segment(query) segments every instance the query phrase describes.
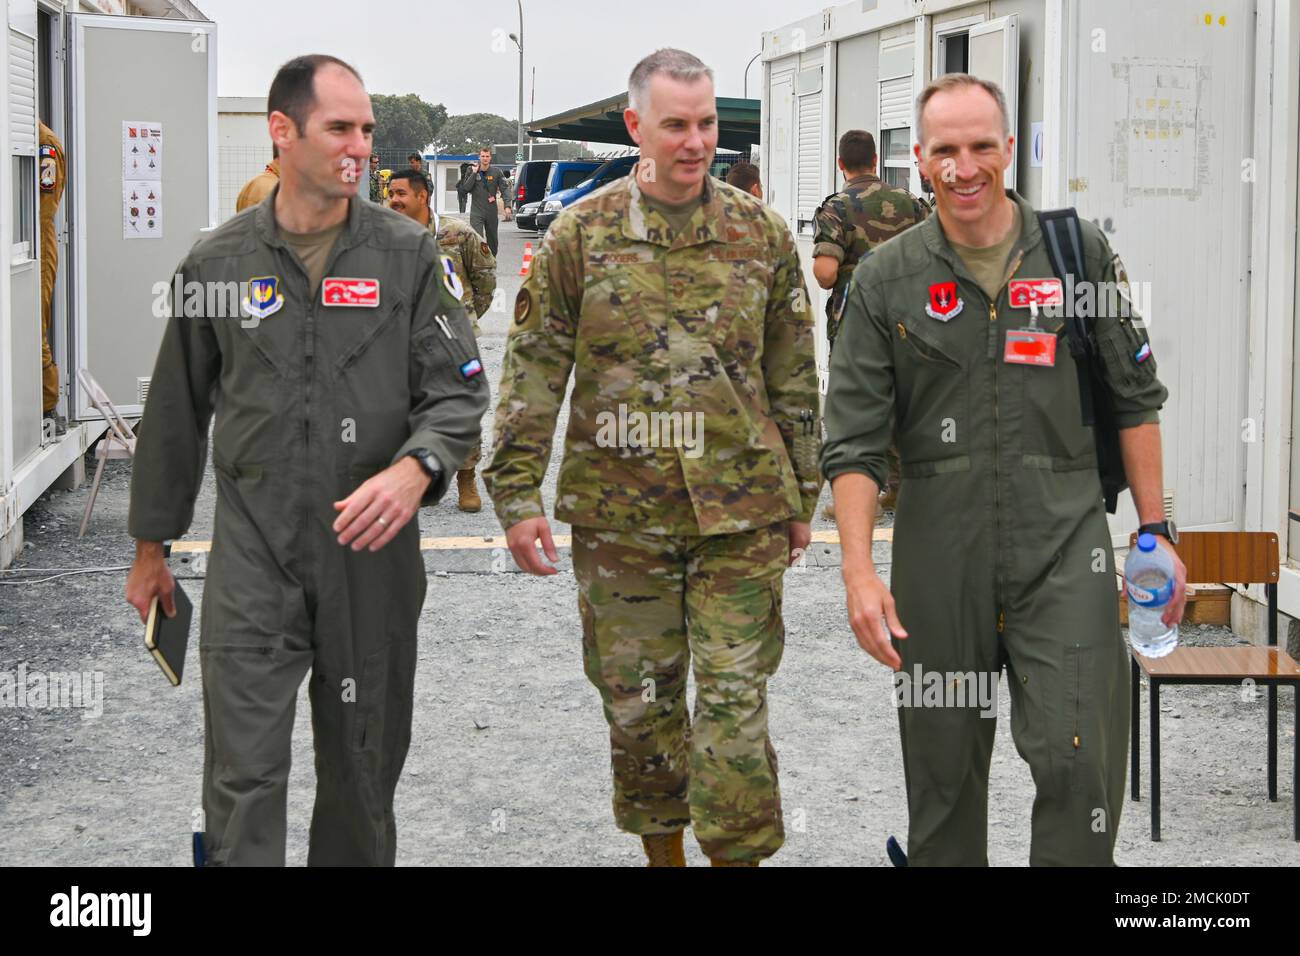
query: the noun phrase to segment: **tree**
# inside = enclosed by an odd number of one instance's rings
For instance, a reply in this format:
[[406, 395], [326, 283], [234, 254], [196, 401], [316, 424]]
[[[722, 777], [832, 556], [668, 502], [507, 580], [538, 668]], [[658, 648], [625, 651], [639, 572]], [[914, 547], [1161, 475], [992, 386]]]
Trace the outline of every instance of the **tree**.
[[448, 117], [445, 124], [432, 140], [439, 152], [458, 154], [475, 153], [481, 146], [516, 141], [517, 131], [515, 122], [495, 114], [485, 113], [474, 113]]
[[447, 110], [442, 104], [428, 104], [417, 95], [413, 94], [399, 95], [372, 94], [371, 100], [376, 122], [373, 145], [376, 150], [422, 149], [432, 141], [447, 121]]
[[579, 142], [567, 141], [559, 141], [559, 160], [574, 160], [590, 158], [595, 155], [590, 149], [586, 148]]

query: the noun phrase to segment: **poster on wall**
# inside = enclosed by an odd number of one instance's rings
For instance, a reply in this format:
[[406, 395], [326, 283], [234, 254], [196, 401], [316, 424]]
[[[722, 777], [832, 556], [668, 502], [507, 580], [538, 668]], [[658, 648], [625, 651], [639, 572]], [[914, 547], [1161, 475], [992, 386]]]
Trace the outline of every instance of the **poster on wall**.
[[162, 238], [162, 182], [147, 180], [125, 180], [123, 184], [123, 237], [127, 239]]
[[122, 121], [123, 237], [129, 239], [162, 238], [162, 125], [157, 122]]

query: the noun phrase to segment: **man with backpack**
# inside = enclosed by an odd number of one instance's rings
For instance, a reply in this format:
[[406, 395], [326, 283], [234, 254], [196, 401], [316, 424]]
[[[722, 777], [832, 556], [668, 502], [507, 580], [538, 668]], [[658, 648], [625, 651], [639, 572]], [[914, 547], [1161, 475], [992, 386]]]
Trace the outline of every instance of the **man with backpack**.
[[[894, 671], [909, 807], [909, 858], [912, 865], [987, 865], [987, 789], [997, 712], [970, 685], [995, 688], [1005, 665], [1013, 736], [1036, 781], [1030, 862], [1039, 865], [1110, 865], [1123, 799], [1129, 726], [1127, 657], [1119, 626], [1114, 561], [1106, 515], [1126, 477], [1143, 528], [1155, 531], [1170, 550], [1177, 531], [1163, 520], [1159, 410], [1166, 398], [1142, 323], [1128, 308], [1127, 277], [1100, 230], [1069, 213], [1041, 215], [1002, 183], [1015, 148], [1003, 95], [995, 83], [952, 73], [932, 82], [917, 99], [918, 159], [936, 192], [936, 215], [871, 252], [853, 273], [830, 370], [821, 471], [832, 484], [839, 521], [849, 619], [861, 647]], [[893, 430], [904, 481], [894, 526], [891, 585], [877, 577], [871, 558], [872, 515]], [[1181, 619], [1186, 568], [1173, 554], [1178, 579], [1165, 622]]]

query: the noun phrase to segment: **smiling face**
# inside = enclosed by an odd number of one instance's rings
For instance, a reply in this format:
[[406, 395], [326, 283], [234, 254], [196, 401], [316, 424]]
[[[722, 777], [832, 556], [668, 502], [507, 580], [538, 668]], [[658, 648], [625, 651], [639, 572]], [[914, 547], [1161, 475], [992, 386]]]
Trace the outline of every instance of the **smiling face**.
[[269, 123], [273, 141], [280, 152], [282, 177], [295, 188], [329, 201], [357, 195], [358, 185], [371, 153], [375, 122], [369, 97], [355, 75], [342, 67], [326, 63], [317, 70], [314, 79], [314, 102], [300, 130], [287, 114], [276, 111], [271, 114]]
[[1003, 186], [1003, 174], [1012, 161], [1014, 138], [1004, 136], [1002, 114], [995, 99], [984, 89], [975, 85], [962, 85], [935, 93], [924, 106], [923, 133], [925, 140], [917, 145], [920, 172], [933, 186], [937, 205], [945, 222], [968, 228], [985, 220], [999, 204], [1007, 201]]
[[671, 201], [684, 201], [698, 195], [712, 163], [718, 141], [718, 123], [713, 81], [705, 77], [690, 81], [681, 81], [663, 72], [650, 76], [643, 110], [626, 109], [623, 115], [630, 135], [640, 148], [642, 169], [638, 170], [638, 185], [648, 195]]
[[395, 178], [390, 180], [388, 189], [389, 203], [389, 208], [418, 221], [426, 221], [422, 216], [422, 212], [428, 210], [428, 194], [424, 190], [413, 184], [411, 180], [406, 178]]

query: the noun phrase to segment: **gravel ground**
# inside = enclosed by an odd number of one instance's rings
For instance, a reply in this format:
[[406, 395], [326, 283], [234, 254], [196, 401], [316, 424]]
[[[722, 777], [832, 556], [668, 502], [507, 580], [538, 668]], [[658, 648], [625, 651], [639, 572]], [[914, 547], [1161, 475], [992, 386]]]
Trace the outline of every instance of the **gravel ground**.
[[[413, 741], [397, 796], [398, 862], [404, 865], [636, 864], [640, 844], [612, 824], [606, 731], [596, 693], [583, 677], [574, 578], [568, 572], [546, 579], [483, 572], [482, 554], [441, 555], [421, 619]], [[46, 584], [0, 585], [0, 672], [96, 671], [103, 675], [103, 716], [90, 717], [75, 709], [0, 708], [0, 865], [187, 865], [192, 815], [200, 800], [202, 740], [196, 639], [181, 688], [171, 689], [141, 647], [139, 622], [122, 597], [125, 571], [62, 578]], [[788, 838], [772, 865], [886, 865], [884, 837], [907, 833], [903, 779], [889, 674], [857, 648], [848, 629], [838, 568], [810, 567], [787, 575], [785, 659], [771, 687], [771, 728], [780, 763]], [[1250, 703], [1231, 687], [1171, 687], [1162, 691], [1163, 842], [1149, 841], [1146, 693], [1143, 697], [1143, 802], [1125, 806], [1116, 858], [1124, 865], [1299, 865], [1300, 846], [1291, 840], [1293, 696], [1279, 693], [1279, 802], [1270, 805], [1265, 790], [1265, 695]], [[87, 538], [75, 538], [88, 490], [49, 493], [26, 514], [27, 549], [16, 567], [76, 568], [126, 565], [133, 553], [126, 531], [128, 464], [109, 467]], [[1027, 862], [1033, 783], [1009, 736], [1008, 694], [1002, 693], [990, 796], [990, 860], [998, 866]], [[305, 686], [295, 729], [287, 860], [304, 864], [314, 778]], [[489, 535], [500, 532], [491, 511], [469, 516], [456, 511], [453, 495], [420, 517], [424, 535]], [[507, 306], [513, 302], [524, 235], [503, 223], [500, 261]], [[493, 383], [499, 375], [507, 316], [486, 315], [481, 349]], [[213, 491], [209, 474], [190, 537], [204, 540], [211, 535]], [[1188, 644], [1235, 644], [1226, 628], [1190, 628], [1182, 635]], [[199, 609], [204, 583], [197, 577], [184, 585]], [[689, 862], [706, 862], [688, 839]], [[554, 462], [545, 497], [554, 500]], [[887, 573], [887, 547], [877, 552]]]

